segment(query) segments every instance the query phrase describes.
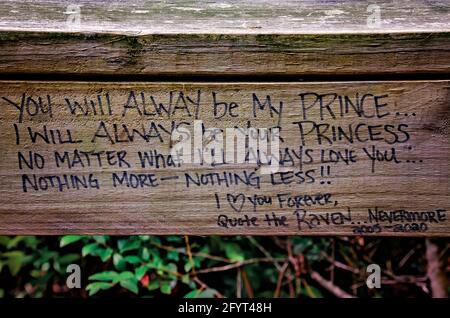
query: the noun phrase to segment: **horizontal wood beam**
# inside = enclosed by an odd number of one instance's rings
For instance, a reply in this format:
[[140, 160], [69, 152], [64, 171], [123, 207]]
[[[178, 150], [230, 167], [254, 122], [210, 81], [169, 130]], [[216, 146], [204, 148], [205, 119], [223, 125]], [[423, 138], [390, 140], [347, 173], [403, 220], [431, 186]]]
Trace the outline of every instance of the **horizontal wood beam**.
[[148, 76], [158, 80], [157, 76], [171, 76], [175, 79], [184, 76], [215, 76], [219, 79], [228, 76], [258, 76], [267, 81], [273, 76], [299, 76], [297, 77], [353, 75], [361, 76], [374, 75], [394, 76], [401, 74], [413, 75], [420, 74], [449, 74], [450, 68], [448, 61], [450, 54], [450, 33], [416, 33], [394, 34], [387, 33], [373, 34], [335, 34], [309, 35], [305, 34], [277, 35], [250, 34], [236, 35], [193, 34], [132, 36], [112, 34], [7, 32], [0, 32], [0, 76], [16, 75], [33, 76], [63, 76], [68, 80], [72, 75], [95, 76], [118, 76], [123, 75], [138, 79]]
[[[439, 236], [449, 236], [450, 182], [450, 134], [449, 81], [329, 82], [320, 83], [296, 82], [277, 83], [47, 82], [0, 81], [0, 234], [126, 234], [321, 235]], [[280, 163], [274, 171], [256, 161], [220, 164], [220, 156], [214, 161], [173, 163], [170, 150], [179, 145], [183, 137], [172, 135], [174, 127], [183, 127], [195, 135], [195, 127], [199, 127], [202, 149], [207, 153], [212, 141], [211, 128], [239, 128], [249, 128], [282, 128], [278, 135]], [[237, 143], [244, 152], [250, 149], [249, 141]]]
[[449, 31], [450, 6], [447, 0], [414, 0], [402, 1], [380, 0], [363, 1], [341, 0], [337, 1], [295, 0], [262, 0], [254, 1], [250, 0], [238, 1], [233, 0], [205, 1], [178, 0], [174, 1], [134, 0], [111, 1], [107, 0], [82, 0], [74, 2], [63, 0], [48, 0], [16, 1], [0, 0], [0, 30], [38, 31], [89, 32], [96, 32], [135, 35], [158, 34], [196, 34], [200, 33], [219, 34], [307, 34], [330, 33], [423, 32]]

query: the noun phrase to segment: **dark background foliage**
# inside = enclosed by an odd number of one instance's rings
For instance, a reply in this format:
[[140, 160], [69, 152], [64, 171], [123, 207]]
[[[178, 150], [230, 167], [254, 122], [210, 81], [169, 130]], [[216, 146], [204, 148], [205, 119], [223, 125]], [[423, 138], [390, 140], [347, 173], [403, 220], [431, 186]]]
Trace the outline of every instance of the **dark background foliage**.
[[[115, 236], [81, 236], [70, 235], [62, 237], [50, 236], [0, 236], [0, 297], [201, 297], [428, 297], [433, 296], [432, 279], [428, 270], [431, 257], [443, 264], [443, 275], [448, 277], [448, 239], [435, 240], [439, 249], [432, 255], [427, 252], [426, 240], [421, 238], [378, 238], [356, 237], [348, 238], [290, 237], [256, 237], [240, 236], [236, 237], [136, 236], [123, 237]], [[366, 285], [366, 267], [374, 262], [382, 268], [382, 288], [369, 290]], [[66, 271], [68, 264], [78, 264], [81, 268], [82, 289], [71, 289], [67, 287], [66, 280], [69, 275]]]

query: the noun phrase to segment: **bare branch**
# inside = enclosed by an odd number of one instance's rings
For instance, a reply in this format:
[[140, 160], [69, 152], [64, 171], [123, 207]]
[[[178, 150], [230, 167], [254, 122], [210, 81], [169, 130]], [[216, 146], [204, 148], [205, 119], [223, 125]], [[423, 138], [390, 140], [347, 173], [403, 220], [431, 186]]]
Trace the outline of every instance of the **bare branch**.
[[327, 280], [321, 276], [318, 272], [312, 271], [311, 274], [311, 278], [315, 280], [317, 282], [323, 287], [332, 293], [336, 296], [340, 298], [355, 298], [354, 296], [344, 291], [330, 281]]
[[429, 279], [430, 283], [431, 291], [433, 298], [447, 298], [448, 296], [447, 288], [448, 284], [446, 276], [442, 269], [442, 263], [439, 257], [439, 247], [437, 243], [431, 239], [426, 239], [426, 248], [427, 270], [427, 275]]

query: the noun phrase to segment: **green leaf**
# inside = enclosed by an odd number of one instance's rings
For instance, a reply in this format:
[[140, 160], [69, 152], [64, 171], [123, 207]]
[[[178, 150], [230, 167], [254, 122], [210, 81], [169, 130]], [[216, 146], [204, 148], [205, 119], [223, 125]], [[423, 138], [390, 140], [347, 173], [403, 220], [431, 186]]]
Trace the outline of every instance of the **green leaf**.
[[198, 295], [198, 298], [214, 298], [217, 293], [217, 291], [213, 289], [209, 288], [208, 288], [204, 290]]
[[182, 237], [178, 236], [168, 236], [167, 239], [168, 242], [180, 242], [182, 241]]
[[163, 263], [163, 262], [159, 256], [154, 256], [149, 264], [154, 268], [160, 268]]
[[30, 273], [31, 276], [35, 278], [38, 278], [42, 276], [43, 272], [39, 270], [32, 270]]
[[82, 248], [82, 255], [83, 257], [89, 255], [94, 254], [92, 253], [101, 247], [96, 243], [91, 243], [86, 245]]
[[120, 253], [123, 253], [130, 250], [138, 249], [140, 246], [141, 242], [133, 238], [131, 239], [127, 239], [119, 240], [118, 242], [118, 246]]
[[124, 271], [126, 272], [121, 272], [119, 275], [120, 278], [118, 278], [122, 281], [123, 280], [133, 279], [135, 278], [133, 273], [129, 271]]
[[99, 256], [104, 263], [106, 261], [112, 256], [113, 252], [112, 248], [109, 247], [105, 248], [101, 246], [96, 243], [92, 243], [87, 245], [82, 248], [82, 255], [85, 256], [90, 255], [95, 256]]
[[25, 237], [23, 236], [14, 236], [7, 244], [7, 249], [9, 249], [16, 248], [19, 243], [25, 239]]
[[6, 256], [6, 263], [8, 266], [11, 273], [11, 275], [16, 276], [19, 272], [22, 266], [25, 262], [26, 258], [25, 254], [21, 251], [9, 251], [11, 252], [6, 252], [1, 255], [5, 258]]
[[116, 283], [116, 282], [120, 281], [121, 277], [120, 276], [117, 272], [113, 271], [106, 271], [98, 273], [92, 275], [88, 278], [89, 280], [106, 281], [112, 282]]
[[184, 268], [185, 272], [189, 272], [192, 268], [193, 267], [193, 263], [190, 261], [188, 261], [184, 266]]
[[201, 291], [199, 289], [195, 289], [191, 291], [184, 296], [184, 298], [196, 298], [200, 295]]
[[148, 270], [149, 269], [148, 266], [144, 265], [139, 267], [135, 270], [135, 275], [136, 279], [140, 280], [146, 273]]
[[6, 258], [10, 258], [23, 257], [24, 255], [25, 254], [21, 251], [15, 250], [14, 251], [10, 251], [0, 254], [1, 257]]
[[47, 272], [50, 268], [50, 263], [48, 262], [46, 262], [42, 264], [41, 269], [42, 271]]
[[177, 261], [179, 260], [179, 253], [176, 251], [169, 251], [167, 254], [167, 259]]
[[95, 294], [99, 291], [101, 290], [105, 290], [110, 289], [113, 285], [112, 283], [100, 282], [93, 282], [95, 283], [90, 283], [86, 288], [87, 291], [89, 291], [89, 296], [91, 296]]
[[125, 270], [126, 266], [126, 262], [124, 261], [122, 256], [120, 254], [116, 253], [114, 253], [113, 258], [113, 263], [116, 269], [120, 271], [121, 271]]
[[5, 293], [3, 289], [0, 289], [0, 298], [3, 298]]
[[159, 289], [160, 285], [160, 282], [157, 280], [151, 280], [148, 286], [148, 290], [154, 290]]
[[189, 284], [190, 280], [190, 279], [189, 275], [186, 274], [182, 276], [181, 281], [186, 284]]
[[128, 256], [126, 256], [122, 259], [125, 259], [123, 260], [131, 264], [137, 264], [142, 263], [141, 259], [139, 257], [132, 255]]
[[123, 280], [120, 281], [120, 285], [124, 288], [125, 288], [136, 294], [138, 294], [139, 290], [138, 285], [138, 281], [133, 275], [133, 277]]
[[165, 266], [164, 265], [164, 269], [165, 269], [172, 274], [173, 274], [177, 273], [178, 269], [176, 265], [177, 264], [171, 263], [170, 263]]
[[171, 294], [171, 287], [169, 282], [162, 282], [160, 286], [160, 290], [163, 294], [167, 294], [167, 295]]
[[113, 250], [109, 247], [105, 249], [101, 249], [97, 250], [96, 254], [100, 257], [103, 262], [107, 261], [112, 255], [113, 254]]
[[209, 246], [203, 246], [200, 250], [199, 252], [204, 254], [208, 254], [210, 253], [210, 249]]
[[63, 247], [78, 241], [84, 238], [84, 236], [80, 235], [65, 235], [67, 236], [63, 236], [60, 240], [60, 247]]
[[97, 235], [93, 236], [93, 239], [99, 244], [105, 245], [107, 240], [108, 236], [100, 235]]
[[233, 261], [243, 261], [244, 259], [243, 253], [239, 245], [235, 243], [227, 243], [225, 246], [225, 253], [228, 258]]
[[150, 258], [150, 254], [148, 248], [144, 247], [142, 251], [142, 259], [147, 262], [147, 260], [148, 262]]

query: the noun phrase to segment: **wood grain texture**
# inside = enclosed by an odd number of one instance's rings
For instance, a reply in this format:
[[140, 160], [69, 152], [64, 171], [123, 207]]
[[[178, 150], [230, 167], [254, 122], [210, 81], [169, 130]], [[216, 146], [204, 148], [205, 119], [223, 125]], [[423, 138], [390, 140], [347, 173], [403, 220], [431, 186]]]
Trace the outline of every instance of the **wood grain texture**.
[[[450, 31], [450, 4], [444, 0], [415, 0], [403, 1], [375, 0], [367, 1], [335, 0], [331, 1], [303, 0], [299, 1], [291, 0], [246, 0], [242, 1], [230, 0], [213, 1], [171, 0], [156, 1], [152, 0], [127, 0], [123, 1], [91, 0], [72, 1], [68, 0], [35, 0], [21, 1], [1, 0], [0, 5], [0, 30], [86, 32], [97, 32], [136, 35], [155, 34], [184, 34], [188, 33], [229, 34], [291, 34], [405, 32], [433, 32]], [[374, 6], [378, 7], [381, 20], [379, 25], [366, 23], [374, 11]], [[79, 12], [79, 23], [66, 23], [71, 22]]]
[[[218, 81], [227, 76], [260, 76], [262, 81], [271, 76], [295, 76], [302, 77], [351, 75], [448, 74], [450, 70], [448, 60], [450, 48], [450, 6], [446, 0], [415, 0], [404, 3], [382, 0], [366, 2], [360, 1], [209, 1], [205, 2], [191, 1], [83, 1], [39, 0], [19, 2], [0, 0], [0, 72], [5, 80], [7, 75], [48, 76], [64, 76], [67, 80], [72, 76], [125, 76], [129, 79], [160, 80], [159, 76], [167, 76], [175, 80], [179, 77], [218, 76]], [[370, 23], [374, 5], [378, 7], [381, 20], [379, 24]]]
[[450, 70], [450, 33], [362, 34], [331, 34], [314, 35], [300, 34], [282, 35], [246, 34], [238, 35], [190, 34], [131, 36], [113, 34], [102, 34], [10, 32], [0, 32], [0, 74], [8, 75], [39, 76], [63, 76], [68, 79], [74, 75], [81, 75], [85, 77], [100, 75], [115, 76], [125, 75], [134, 80], [148, 76], [158, 80], [158, 76], [170, 76], [174, 79], [183, 76], [217, 76], [218, 81], [228, 76], [258, 76], [260, 81], [265, 81], [272, 76], [321, 76], [356, 75], [361, 77], [365, 75], [432, 74], [448, 74]]
[[[449, 236], [450, 182], [449, 93], [450, 81], [285, 83], [176, 83], [136, 82], [132, 83], [54, 82], [22, 82], [2, 81], [0, 85], [0, 234], [136, 234], [317, 235]], [[293, 162], [285, 161], [277, 174], [259, 175], [258, 164], [230, 164], [217, 166], [190, 164], [168, 168], [141, 167], [137, 153], [155, 151], [166, 156], [169, 152], [170, 128], [173, 122], [192, 124], [194, 119], [202, 120], [207, 128], [247, 127], [248, 122], [259, 128], [281, 126], [282, 150], [289, 149]], [[243, 177], [246, 171], [261, 176], [258, 188], [254, 183], [233, 185], [213, 184], [205, 177], [205, 184], [188, 183], [186, 175], [229, 172]], [[81, 177], [92, 173], [98, 180], [101, 188], [58, 189], [58, 181], [53, 188], [48, 176], [77, 175]], [[111, 151], [111, 161], [103, 157], [103, 165], [99, 166], [96, 158], [81, 159], [69, 170], [66, 159], [59, 167], [55, 164], [55, 152], [73, 154], [75, 149], [87, 152]], [[154, 184], [147, 179], [143, 187], [121, 184], [113, 186], [113, 172], [122, 176], [124, 171], [130, 174], [154, 174]], [[67, 129], [79, 143], [46, 143], [40, 136], [32, 143], [29, 132], [43, 131], [43, 124], [59, 140], [58, 128], [63, 140], [68, 140]], [[30, 169], [23, 160], [20, 170], [18, 155], [19, 150], [27, 159], [30, 151], [45, 157], [45, 167]], [[221, 214], [234, 218], [255, 217], [257, 225], [219, 226], [218, 218]], [[153, 124], [158, 125], [160, 134], [148, 134], [148, 139], [137, 136], [131, 143], [122, 125], [139, 131]], [[220, 118], [214, 118], [213, 108], [214, 102], [213, 91], [217, 94], [216, 101], [239, 104], [232, 112]], [[308, 132], [301, 138], [299, 121], [330, 126], [318, 133], [309, 126], [303, 126]], [[154, 113], [153, 101], [169, 106], [172, 91], [172, 112]], [[255, 95], [263, 102], [270, 95], [273, 109], [255, 107]], [[127, 151], [126, 159], [132, 166], [119, 167], [116, 151]], [[379, 149], [384, 159], [373, 163], [364, 150], [370, 151]], [[263, 196], [272, 200], [254, 208], [251, 202], [252, 195]], [[285, 226], [264, 220], [266, 214], [271, 216], [286, 217]], [[112, 135], [111, 139], [104, 134], [93, 139], [101, 121]], [[342, 152], [338, 163], [325, 162], [331, 150]], [[84, 115], [80, 111], [84, 104], [97, 106], [97, 113]], [[108, 98], [112, 110], [100, 114], [97, 102], [100, 97], [105, 108]], [[354, 152], [355, 160], [348, 163], [342, 162], [345, 150]], [[307, 93], [323, 94], [322, 107], [311, 99], [314, 95], [298, 95]], [[311, 149], [312, 163], [304, 153], [301, 163], [293, 151], [300, 155], [306, 149]], [[76, 100], [82, 105], [71, 115], [70, 108]], [[23, 174], [31, 178], [24, 193]], [[349, 104], [345, 108], [345, 100], [360, 106], [359, 113]], [[147, 107], [144, 113], [141, 97], [142, 91]], [[342, 135], [342, 131], [353, 136], [353, 141]], [[113, 132], [115, 123], [119, 126], [116, 138]], [[32, 184], [33, 174], [37, 179], [36, 190]], [[317, 198], [329, 194], [329, 201]], [[220, 210], [216, 204], [215, 193], [219, 198]], [[50, 101], [52, 112], [41, 112], [47, 110]], [[130, 96], [135, 92], [136, 104]], [[304, 174], [311, 170], [312, 178]], [[17, 126], [19, 140], [13, 124]], [[23, 105], [24, 115], [19, 115]]]

